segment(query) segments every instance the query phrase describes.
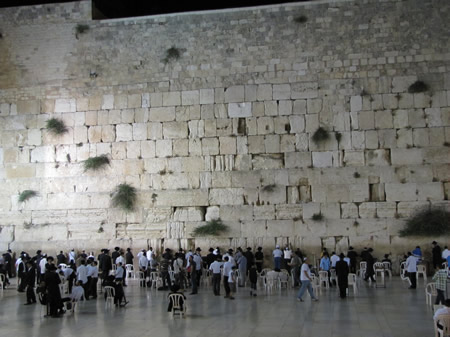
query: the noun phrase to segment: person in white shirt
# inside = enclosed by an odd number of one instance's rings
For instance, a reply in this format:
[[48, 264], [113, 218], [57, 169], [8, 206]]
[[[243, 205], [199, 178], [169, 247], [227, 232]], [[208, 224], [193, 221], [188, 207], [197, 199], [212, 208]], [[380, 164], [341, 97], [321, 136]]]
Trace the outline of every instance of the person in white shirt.
[[332, 255], [330, 259], [331, 263], [331, 268], [336, 268], [336, 264], [340, 259], [338, 255], [334, 252], [332, 252]]
[[201, 249], [197, 247], [196, 252], [193, 256], [193, 260], [194, 260], [196, 264], [196, 268], [197, 278], [196, 277], [197, 283], [197, 287], [201, 286], [200, 285], [200, 281], [202, 274], [203, 261], [201, 255], [200, 256]]
[[442, 258], [443, 260], [447, 260], [447, 259], [450, 255], [450, 251], [447, 246], [445, 246], [443, 251], [442, 252]]
[[290, 264], [292, 257], [292, 251], [286, 244], [286, 246], [283, 252], [284, 258], [284, 267], [290, 274], [291, 267], [290, 269]]
[[149, 263], [149, 265], [150, 265], [152, 261], [155, 257], [155, 255], [153, 251], [153, 249], [154, 248], [150, 247], [146, 254], [147, 259]]
[[349, 257], [347, 255], [345, 258], [344, 256], [344, 261], [347, 263], [350, 268], [351, 265], [351, 261]]
[[443, 308], [437, 309], [433, 317], [434, 320], [437, 321], [436, 323], [438, 327], [438, 328], [442, 329], [443, 328], [442, 324], [438, 321], [438, 316], [443, 315], [450, 315], [450, 299], [446, 299], [444, 302], [444, 306], [445, 305]]
[[215, 296], [220, 296], [220, 292], [221, 272], [223, 267], [223, 263], [221, 262], [219, 257], [217, 257], [215, 261], [210, 265], [209, 270], [211, 270], [213, 274], [212, 276], [212, 280], [213, 290]]
[[301, 269], [300, 273], [301, 287], [298, 293], [297, 297], [298, 301], [303, 302], [303, 301], [302, 297], [307, 289], [309, 293], [312, 301], [317, 301], [317, 298], [315, 297], [313, 289], [311, 283], [312, 280], [311, 277], [309, 265], [306, 262], [307, 258], [305, 257], [302, 259], [304, 260]]
[[223, 272], [223, 282], [226, 295], [223, 297], [228, 298], [229, 298], [230, 294], [230, 289], [228, 280], [230, 272], [231, 272], [232, 268], [234, 265], [233, 263], [229, 261], [229, 257], [227, 256], [224, 257]]
[[283, 254], [284, 253], [280, 250], [280, 246], [278, 245], [276, 245], [276, 249], [272, 252], [274, 259], [274, 270], [276, 271], [280, 271], [281, 269], [281, 261]]
[[183, 266], [184, 262], [182, 258], [182, 253], [176, 253], [175, 255], [175, 259], [173, 262], [173, 268], [175, 280], [175, 284], [176, 284], [181, 288], [183, 289], [187, 286], [186, 283]]
[[[80, 265], [77, 269], [77, 281], [80, 281], [86, 295], [88, 292], [88, 284], [87, 271], [86, 262], [85, 260], [81, 260], [81, 264]], [[86, 296], [86, 300], [88, 299]]]
[[228, 298], [231, 300], [234, 300], [233, 294], [236, 292], [236, 277], [235, 275], [237, 267], [235, 266], [234, 265], [228, 275], [228, 280], [230, 291]]
[[47, 255], [45, 254], [43, 254], [41, 259], [39, 263], [40, 273], [40, 280], [44, 280], [44, 275], [46, 270], [45, 266], [47, 263]]
[[123, 282], [125, 272], [121, 262], [120, 261], [115, 272], [115, 278], [116, 282]]
[[68, 264], [71, 264], [72, 262], [75, 263], [76, 259], [76, 254], [73, 248], [69, 253], [68, 256], [69, 254], [69, 259]]
[[85, 293], [80, 281], [77, 281], [71, 292], [70, 299], [73, 301], [71, 302], [76, 302], [80, 301], [84, 296], [85, 298]]
[[97, 297], [97, 291], [98, 275], [98, 271], [97, 262], [93, 260], [91, 264], [87, 266], [88, 272], [87, 270], [88, 282], [88, 292], [86, 296], [88, 300], [91, 295], [95, 300]]
[[417, 266], [418, 258], [411, 254], [411, 252], [408, 252], [408, 257], [405, 264], [406, 270], [408, 273], [409, 278], [411, 282], [411, 287], [410, 285], [409, 289], [416, 289], [416, 280]]

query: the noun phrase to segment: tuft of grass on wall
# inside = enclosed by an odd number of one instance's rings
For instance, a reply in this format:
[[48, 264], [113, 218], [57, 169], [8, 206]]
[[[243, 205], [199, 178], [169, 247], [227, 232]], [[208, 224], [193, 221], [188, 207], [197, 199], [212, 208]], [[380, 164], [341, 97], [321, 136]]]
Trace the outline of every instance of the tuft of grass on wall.
[[310, 218], [314, 221], [322, 221], [324, 218], [322, 214], [320, 213], [316, 213]]
[[122, 209], [127, 212], [134, 210], [135, 204], [137, 200], [137, 193], [136, 188], [128, 184], [124, 183], [117, 186], [113, 194], [112, 203], [113, 207], [117, 207]]
[[172, 46], [172, 47], [166, 50], [165, 58], [163, 59], [164, 63], [168, 63], [174, 60], [178, 60], [180, 58], [181, 54], [181, 53], [180, 49], [179, 49], [174, 46]]
[[408, 92], [411, 93], [419, 93], [423, 92], [428, 91], [429, 87], [428, 86], [425, 82], [421, 81], [416, 81], [408, 87]]
[[319, 127], [314, 133], [312, 137], [312, 140], [316, 145], [320, 143], [329, 139], [329, 134], [327, 130], [321, 127]]
[[75, 28], [75, 35], [77, 39], [78, 39], [80, 35], [85, 34], [88, 30], [89, 32], [90, 27], [89, 25], [83, 24], [77, 24], [77, 26]]
[[39, 194], [36, 191], [32, 190], [24, 190], [19, 194], [19, 198], [18, 200], [20, 203], [25, 202], [33, 197], [37, 196]]
[[434, 207], [432, 208], [426, 208], [418, 211], [407, 220], [405, 226], [399, 233], [401, 237], [410, 236], [435, 237], [450, 234], [450, 212], [443, 208]]
[[105, 166], [110, 164], [110, 160], [107, 155], [99, 155], [101, 156], [93, 157], [89, 158], [83, 162], [84, 170], [85, 171], [91, 170], [95, 171], [100, 169], [104, 167]]
[[306, 23], [308, 20], [306, 16], [305, 15], [301, 15], [299, 16], [298, 16], [294, 18], [294, 22], [301, 24]]
[[50, 132], [56, 135], [61, 135], [67, 132], [68, 130], [64, 122], [60, 119], [56, 118], [52, 118], [46, 121], [46, 127], [49, 131]]
[[273, 192], [275, 190], [276, 186], [275, 184], [269, 184], [271, 185], [267, 185], [263, 187], [262, 186], [262, 191], [267, 192]]
[[224, 224], [220, 218], [207, 221], [206, 225], [200, 226], [194, 229], [193, 233], [193, 236], [217, 236], [221, 234], [222, 232], [226, 232], [228, 230], [228, 226]]

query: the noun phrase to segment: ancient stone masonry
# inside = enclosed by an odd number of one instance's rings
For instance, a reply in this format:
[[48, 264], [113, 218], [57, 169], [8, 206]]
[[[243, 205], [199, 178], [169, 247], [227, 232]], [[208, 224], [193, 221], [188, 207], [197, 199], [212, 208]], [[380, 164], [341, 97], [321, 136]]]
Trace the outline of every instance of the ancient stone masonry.
[[[316, 253], [322, 246], [345, 251], [348, 246], [373, 246], [378, 253], [402, 252], [418, 244], [428, 244], [430, 240], [398, 238], [398, 230], [416, 209], [433, 205], [449, 206], [450, 182], [450, 63], [448, 23], [450, 4], [447, 0], [318, 1], [267, 7], [99, 21], [90, 20], [90, 1], [0, 10], [0, 249], [33, 250], [45, 242], [47, 249], [122, 247], [230, 247], [243, 246], [272, 248], [276, 244], [288, 244]], [[137, 203], [131, 213], [111, 207], [111, 192], [124, 182], [138, 190]], [[193, 229], [220, 217], [230, 230], [220, 237], [193, 237]], [[83, 160], [106, 154], [111, 163], [98, 171], [83, 170]], [[63, 120], [68, 132], [53, 136], [46, 128], [46, 121], [55, 117]], [[39, 194], [22, 203], [18, 201], [20, 192], [33, 190]], [[410, 88], [418, 80], [428, 87], [420, 90]]]

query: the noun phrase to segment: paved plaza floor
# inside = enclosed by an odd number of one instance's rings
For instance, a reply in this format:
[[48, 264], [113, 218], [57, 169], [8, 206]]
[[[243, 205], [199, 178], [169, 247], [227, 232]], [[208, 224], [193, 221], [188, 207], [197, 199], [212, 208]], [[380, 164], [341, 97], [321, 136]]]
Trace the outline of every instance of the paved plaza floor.
[[214, 296], [210, 287], [200, 288], [198, 295], [190, 295], [187, 290], [187, 314], [184, 319], [174, 318], [167, 313], [167, 291], [158, 291], [154, 289], [140, 288], [136, 281], [131, 281], [125, 290], [127, 298], [130, 302], [125, 308], [106, 307], [102, 297], [82, 303], [77, 308], [75, 313], [67, 313], [61, 318], [44, 318], [45, 307], [41, 305], [24, 306], [26, 293], [18, 293], [14, 287], [7, 288], [0, 297], [0, 336], [17, 337], [25, 336], [66, 337], [72, 336], [83, 337], [135, 337], [151, 336], [158, 337], [172, 336], [255, 337], [288, 337], [292, 336], [303, 337], [434, 337], [432, 309], [425, 304], [424, 282], [421, 278], [417, 290], [411, 290], [397, 277], [387, 281], [386, 288], [378, 288], [361, 281], [359, 292], [355, 297], [351, 291], [349, 297], [344, 300], [339, 299], [336, 287], [325, 291], [319, 296], [319, 302], [311, 302], [308, 294], [304, 295], [305, 302], [297, 302], [296, 297], [297, 289], [277, 290], [267, 295], [261, 288], [257, 297], [250, 297], [249, 288], [239, 288], [234, 300]]

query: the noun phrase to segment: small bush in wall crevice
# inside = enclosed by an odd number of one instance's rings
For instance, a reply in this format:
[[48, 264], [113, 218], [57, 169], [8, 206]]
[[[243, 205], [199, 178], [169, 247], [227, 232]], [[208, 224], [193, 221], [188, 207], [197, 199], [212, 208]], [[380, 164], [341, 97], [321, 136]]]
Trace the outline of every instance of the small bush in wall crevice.
[[105, 166], [110, 164], [110, 160], [107, 155], [99, 155], [101, 156], [93, 157], [89, 158], [83, 162], [84, 170], [85, 172], [89, 170], [97, 171]]
[[405, 226], [399, 233], [401, 237], [410, 236], [435, 237], [450, 234], [450, 212], [443, 208], [435, 207], [428, 208], [421, 209], [407, 220]]
[[24, 190], [19, 194], [19, 198], [18, 200], [20, 203], [25, 202], [33, 197], [37, 196], [39, 194], [36, 191], [32, 190]]
[[124, 183], [117, 186], [113, 194], [112, 203], [113, 207], [118, 207], [128, 212], [134, 210], [135, 205], [137, 198], [137, 193], [136, 188], [128, 184]]
[[421, 81], [416, 81], [408, 87], [408, 93], [419, 93], [423, 92], [428, 91], [429, 87], [425, 82]]
[[301, 15], [299, 16], [294, 18], [294, 22], [301, 24], [306, 23], [308, 20], [306, 16], [305, 15]]
[[206, 225], [200, 226], [194, 229], [193, 233], [193, 236], [217, 236], [224, 232], [228, 230], [228, 226], [224, 224], [220, 218], [207, 221]]
[[327, 130], [321, 127], [319, 127], [314, 133], [312, 137], [312, 140], [316, 145], [321, 142], [328, 140], [330, 136]]
[[56, 135], [61, 135], [67, 132], [68, 130], [64, 122], [60, 119], [56, 118], [52, 118], [46, 121], [46, 127], [49, 131], [50, 132]]
[[180, 58], [181, 54], [181, 53], [180, 49], [179, 49], [174, 46], [172, 46], [172, 47], [166, 50], [165, 58], [163, 60], [166, 64], [174, 60], [178, 60]]
[[314, 221], [322, 221], [324, 218], [322, 214], [320, 213], [316, 213], [312, 215], [311, 219]]

